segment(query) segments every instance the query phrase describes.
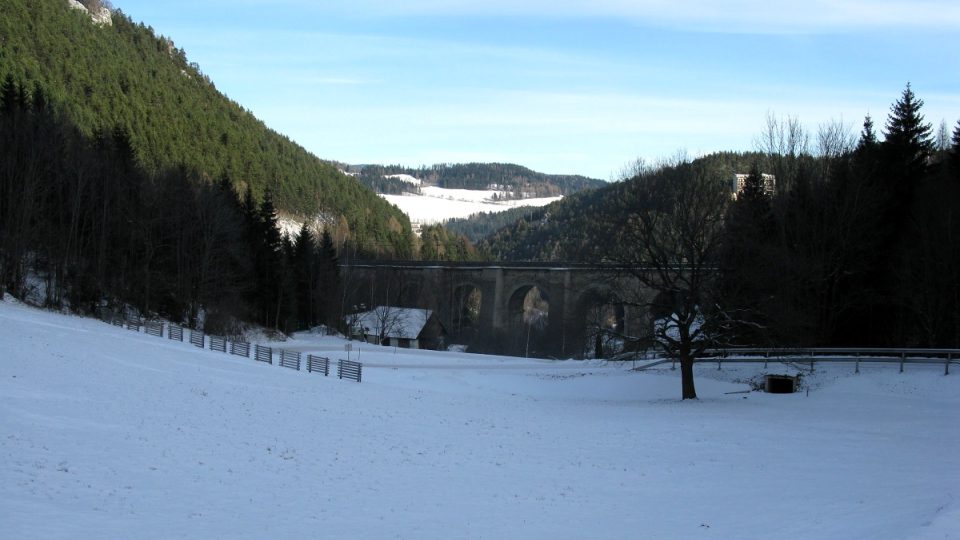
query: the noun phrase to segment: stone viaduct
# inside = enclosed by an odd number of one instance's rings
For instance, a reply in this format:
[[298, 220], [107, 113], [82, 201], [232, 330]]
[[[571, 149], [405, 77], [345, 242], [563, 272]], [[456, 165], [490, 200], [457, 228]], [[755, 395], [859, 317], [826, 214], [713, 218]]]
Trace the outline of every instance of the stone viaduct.
[[[539, 326], [539, 333], [549, 337], [549, 350], [539, 352], [560, 357], [581, 356], [589, 347], [591, 318], [601, 311], [605, 312], [606, 324], [622, 335], [645, 336], [651, 320], [646, 308], [636, 306], [650, 300], [650, 291], [642, 287], [637, 279], [622, 267], [598, 265], [555, 263], [513, 263], [390, 261], [354, 261], [340, 265], [344, 292], [345, 313], [363, 304], [369, 306], [384, 305], [433, 309], [455, 340], [466, 327], [478, 339], [518, 342], [526, 334], [529, 349], [530, 322], [524, 318], [524, 303], [534, 286], [549, 307]], [[496, 352], [518, 352], [507, 347], [500, 347]]]

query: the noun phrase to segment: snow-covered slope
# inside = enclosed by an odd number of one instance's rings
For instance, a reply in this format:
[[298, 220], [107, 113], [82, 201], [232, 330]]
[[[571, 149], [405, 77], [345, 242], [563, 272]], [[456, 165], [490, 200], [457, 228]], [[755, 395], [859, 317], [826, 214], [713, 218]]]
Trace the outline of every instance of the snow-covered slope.
[[[273, 366], [128, 331], [91, 320], [39, 311], [7, 301], [0, 302], [0, 531], [3, 538], [581, 538], [852, 539], [955, 538], [960, 528], [960, 420], [960, 375], [943, 376], [941, 367], [870, 367], [857, 377], [846, 367], [817, 369], [809, 395], [726, 394], [746, 387], [734, 381], [756, 375], [756, 368], [698, 367], [698, 402], [680, 402], [677, 372], [640, 373], [596, 362], [555, 362], [390, 349], [356, 344], [351, 357], [365, 363], [363, 384]], [[278, 346], [340, 358], [345, 356], [342, 340], [306, 335]]]
[[434, 186], [422, 186], [420, 194], [388, 195], [380, 195], [409, 216], [411, 221], [422, 224], [432, 224], [441, 222], [451, 218], [464, 218], [479, 212], [498, 212], [520, 206], [544, 206], [563, 197], [555, 197], [516, 199], [507, 200], [495, 199], [495, 196], [502, 196], [502, 192], [494, 190], [445, 189]]

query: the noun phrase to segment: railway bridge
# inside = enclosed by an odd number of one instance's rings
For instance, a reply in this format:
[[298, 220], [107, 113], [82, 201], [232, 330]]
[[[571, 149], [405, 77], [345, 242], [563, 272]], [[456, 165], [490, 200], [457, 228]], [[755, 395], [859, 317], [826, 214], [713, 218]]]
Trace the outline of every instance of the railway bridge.
[[392, 261], [352, 261], [341, 265], [341, 276], [345, 289], [345, 310], [358, 309], [361, 304], [371, 307], [381, 305], [430, 309], [436, 312], [454, 343], [470, 343], [474, 351], [560, 357], [591, 356], [606, 346], [608, 351], [617, 346], [617, 336], [643, 336], [652, 321], [643, 303], [649, 301], [652, 292], [644, 288], [632, 273], [620, 265], [522, 262], [518, 263]]

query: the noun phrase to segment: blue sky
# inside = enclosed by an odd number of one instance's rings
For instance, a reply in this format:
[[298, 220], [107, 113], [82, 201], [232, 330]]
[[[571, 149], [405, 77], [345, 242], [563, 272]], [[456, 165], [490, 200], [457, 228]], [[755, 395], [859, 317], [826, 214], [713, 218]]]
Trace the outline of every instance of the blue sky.
[[835, 1], [531, 0], [402, 1], [354, 0], [260, 2], [256, 0], [114, 0], [114, 6], [174, 40], [225, 94], [321, 158], [351, 163], [394, 163], [415, 166], [446, 162], [493, 161], [518, 163], [543, 172], [580, 174], [609, 180], [638, 156], [652, 161], [682, 151], [695, 155], [722, 150], [751, 150], [769, 115], [797, 117], [814, 135], [819, 125], [840, 120], [857, 132], [865, 115], [870, 113], [879, 129], [908, 80], [924, 103], [925, 118], [936, 126], [944, 119], [952, 131], [960, 115], [960, 3], [953, 1]]

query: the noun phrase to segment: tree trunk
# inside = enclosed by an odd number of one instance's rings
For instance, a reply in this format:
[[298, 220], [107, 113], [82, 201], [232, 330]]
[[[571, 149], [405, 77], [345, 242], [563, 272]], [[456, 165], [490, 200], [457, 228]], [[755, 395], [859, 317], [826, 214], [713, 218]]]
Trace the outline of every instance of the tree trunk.
[[682, 399], [697, 399], [697, 397], [694, 383], [693, 362], [693, 357], [688, 353], [681, 353], [680, 357], [680, 361], [682, 385]]

